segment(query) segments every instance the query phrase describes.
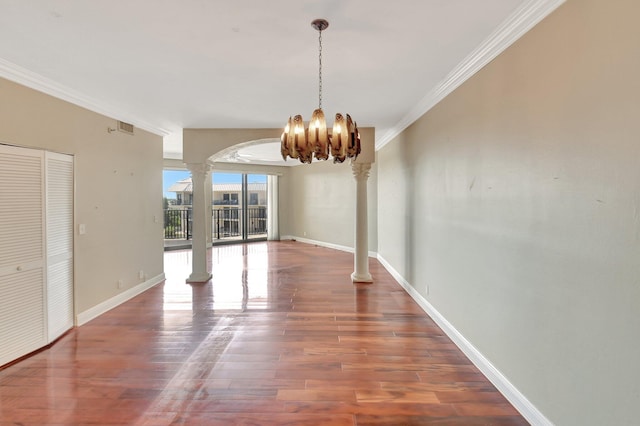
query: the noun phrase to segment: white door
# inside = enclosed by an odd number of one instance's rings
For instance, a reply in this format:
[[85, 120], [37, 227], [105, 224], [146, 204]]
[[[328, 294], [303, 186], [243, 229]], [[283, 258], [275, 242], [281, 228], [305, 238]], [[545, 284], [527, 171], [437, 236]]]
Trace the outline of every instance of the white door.
[[47, 152], [45, 156], [46, 178], [46, 228], [47, 282], [47, 317], [48, 339], [50, 343], [74, 326], [73, 293], [73, 156]]
[[47, 345], [73, 326], [73, 157], [39, 150], [0, 145], [0, 366]]
[[46, 319], [46, 294], [44, 284], [45, 275], [44, 218], [44, 156], [42, 151], [18, 148], [0, 145], [0, 366], [47, 344]]

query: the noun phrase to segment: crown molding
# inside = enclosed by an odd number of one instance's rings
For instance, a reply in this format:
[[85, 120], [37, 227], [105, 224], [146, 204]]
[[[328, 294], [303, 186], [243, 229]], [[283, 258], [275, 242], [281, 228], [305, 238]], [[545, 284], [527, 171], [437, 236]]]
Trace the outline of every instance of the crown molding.
[[116, 109], [81, 93], [13, 63], [0, 58], [0, 76], [6, 79], [65, 101], [103, 115], [132, 124], [136, 127], [164, 137], [172, 132], [168, 130], [149, 123], [137, 118], [131, 114]]
[[437, 104], [491, 61], [566, 1], [567, 0], [529, 0], [522, 5], [513, 13], [483, 42], [457, 66], [394, 126], [380, 137], [376, 142], [375, 149], [379, 150]]

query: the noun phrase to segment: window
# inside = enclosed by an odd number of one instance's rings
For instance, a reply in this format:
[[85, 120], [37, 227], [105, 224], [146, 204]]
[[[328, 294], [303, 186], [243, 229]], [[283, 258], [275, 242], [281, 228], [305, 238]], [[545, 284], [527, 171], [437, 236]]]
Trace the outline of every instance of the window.
[[212, 177], [213, 190], [212, 229], [212, 238], [214, 242], [232, 241], [236, 242], [266, 238], [267, 230], [267, 213], [265, 204], [267, 203], [267, 176], [255, 174], [227, 173], [221, 173], [213, 172]]
[[224, 193], [223, 196], [223, 200], [222, 204], [227, 205], [238, 205], [238, 194], [236, 193]]

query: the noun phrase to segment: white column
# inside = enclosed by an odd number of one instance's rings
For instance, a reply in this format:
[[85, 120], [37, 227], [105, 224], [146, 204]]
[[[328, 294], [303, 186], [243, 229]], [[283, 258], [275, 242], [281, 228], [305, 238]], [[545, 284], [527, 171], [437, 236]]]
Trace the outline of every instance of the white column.
[[206, 243], [207, 247], [212, 247], [212, 196], [213, 188], [211, 176], [211, 170], [209, 169], [206, 174], [204, 183], [205, 185], [205, 227]]
[[268, 199], [267, 204], [267, 239], [270, 241], [277, 241], [280, 239], [279, 230], [279, 217], [278, 204], [279, 200], [278, 187], [279, 179], [277, 175], [268, 175], [267, 196]]
[[213, 276], [207, 270], [207, 261], [206, 257], [207, 251], [206, 226], [206, 209], [205, 182], [209, 174], [209, 165], [198, 163], [187, 164], [188, 169], [191, 171], [193, 192], [192, 213], [192, 272], [187, 281], [189, 283], [199, 283], [206, 282]]
[[352, 169], [356, 182], [356, 191], [357, 189], [356, 199], [355, 238], [354, 271], [351, 277], [353, 282], [372, 282], [373, 280], [369, 272], [368, 261], [368, 226], [367, 203], [367, 182], [371, 165], [370, 163], [352, 163]]

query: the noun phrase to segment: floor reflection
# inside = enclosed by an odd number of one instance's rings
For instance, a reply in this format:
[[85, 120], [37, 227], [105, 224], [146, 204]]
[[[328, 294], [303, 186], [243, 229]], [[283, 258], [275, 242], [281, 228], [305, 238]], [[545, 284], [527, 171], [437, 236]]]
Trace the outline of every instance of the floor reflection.
[[350, 277], [354, 265], [351, 254], [291, 241], [213, 247], [208, 253], [213, 279], [207, 283], [192, 286], [185, 282], [191, 271], [191, 251], [166, 252], [166, 282], [151, 288], [66, 334], [50, 347], [0, 371], [0, 425], [195, 425], [324, 425], [475, 424], [523, 425], [527, 424], [467, 358], [379, 264], [372, 259], [370, 267], [377, 281], [373, 284], [352, 284]]
[[209, 283], [188, 285], [185, 281], [191, 272], [192, 250], [166, 251], [164, 256], [166, 281], [164, 287], [164, 311], [179, 311], [205, 309], [212, 309], [218, 311], [240, 311], [269, 309], [269, 253], [268, 246], [265, 242], [235, 245], [215, 246], [207, 251], [207, 263], [211, 269], [213, 276]]

